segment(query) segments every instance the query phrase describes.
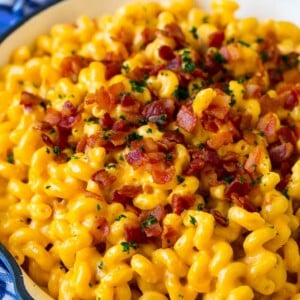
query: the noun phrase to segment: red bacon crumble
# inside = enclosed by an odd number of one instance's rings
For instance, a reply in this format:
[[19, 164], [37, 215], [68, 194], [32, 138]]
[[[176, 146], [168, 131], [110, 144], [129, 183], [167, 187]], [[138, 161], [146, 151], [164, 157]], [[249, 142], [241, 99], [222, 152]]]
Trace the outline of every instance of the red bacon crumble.
[[158, 51], [159, 52], [159, 56], [163, 59], [169, 61], [175, 58], [175, 55], [171, 47], [167, 46], [168, 45], [164, 45], [160, 47]]
[[62, 60], [61, 67], [61, 75], [64, 77], [68, 77], [74, 83], [76, 83], [78, 79], [78, 76], [81, 70], [82, 69], [88, 66], [92, 61], [91, 59], [77, 55], [76, 55], [66, 57]]
[[167, 248], [172, 247], [180, 236], [180, 232], [176, 229], [168, 225], [164, 225], [163, 227], [163, 231], [161, 236], [162, 244], [162, 248]]
[[250, 186], [248, 182], [242, 177], [236, 179], [229, 185], [225, 191], [225, 196], [228, 197], [232, 197], [232, 194], [236, 194], [239, 196], [243, 196], [247, 195], [250, 191]]
[[220, 225], [224, 227], [227, 227], [229, 225], [228, 220], [228, 219], [223, 216], [218, 210], [212, 210], [210, 211], [214, 218], [216, 222]]
[[127, 242], [129, 242], [144, 243], [148, 241], [148, 239], [146, 235], [142, 230], [141, 226], [140, 225], [132, 226], [126, 225], [124, 228], [125, 238]]
[[39, 105], [44, 99], [38, 96], [26, 91], [22, 91], [21, 93], [20, 104], [24, 106], [26, 108], [30, 108], [34, 105]]
[[135, 149], [133, 150], [132, 150], [128, 153], [125, 156], [126, 161], [135, 168], [136, 168], [142, 165], [143, 163], [143, 153], [141, 149]]
[[196, 127], [198, 120], [197, 116], [186, 107], [187, 106], [182, 105], [177, 115], [176, 121], [177, 125], [190, 133], [192, 133]]
[[101, 216], [98, 216], [94, 222], [90, 231], [91, 235], [92, 234], [94, 241], [95, 244], [99, 244], [106, 241], [106, 238], [109, 233], [110, 230], [109, 225], [107, 219]]
[[208, 38], [209, 42], [208, 43], [209, 47], [215, 47], [220, 48], [222, 46], [224, 39], [225, 36], [224, 31], [218, 31], [211, 33]]
[[194, 195], [190, 194], [184, 195], [185, 196], [174, 194], [171, 201], [172, 201], [171, 204], [173, 212], [179, 215], [186, 209], [190, 209], [189, 208], [194, 205], [195, 199]]
[[116, 177], [110, 174], [109, 173], [108, 171], [104, 170], [98, 170], [100, 171], [96, 171], [92, 176], [92, 180], [99, 184], [103, 188], [111, 186], [115, 181], [116, 179]]

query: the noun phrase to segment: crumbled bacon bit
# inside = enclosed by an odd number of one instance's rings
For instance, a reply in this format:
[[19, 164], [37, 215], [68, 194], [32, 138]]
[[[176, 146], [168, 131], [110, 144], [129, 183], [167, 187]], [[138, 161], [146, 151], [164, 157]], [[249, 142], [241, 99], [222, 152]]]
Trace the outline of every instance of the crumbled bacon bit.
[[166, 36], [167, 36], [174, 39], [177, 45], [177, 47], [183, 47], [185, 43], [185, 37], [183, 32], [181, 28], [178, 24], [174, 23], [170, 23], [166, 25], [164, 29], [165, 31]]
[[208, 44], [209, 47], [215, 47], [220, 48], [222, 46], [224, 39], [225, 36], [224, 31], [218, 31], [211, 33], [208, 38], [209, 41]]
[[236, 179], [226, 188], [225, 192], [225, 196], [230, 197], [232, 197], [232, 194], [236, 194], [239, 196], [243, 196], [247, 195], [250, 191], [250, 186], [248, 182], [243, 177], [239, 177], [241, 178]]
[[218, 210], [212, 210], [210, 211], [213, 216], [214, 217], [216, 222], [220, 225], [224, 227], [227, 227], [229, 225], [228, 220], [228, 219], [223, 216]]
[[165, 248], [172, 247], [180, 236], [180, 232], [176, 229], [168, 225], [164, 225], [163, 227], [163, 231], [161, 236], [162, 244], [162, 248]]
[[289, 143], [283, 143], [279, 145], [270, 146], [269, 153], [272, 163], [276, 165], [277, 166], [283, 162], [284, 161], [291, 157], [292, 153], [293, 155], [294, 148], [292, 144], [288, 142]]
[[20, 104], [24, 106], [26, 108], [30, 108], [34, 105], [39, 105], [44, 99], [38, 96], [26, 91], [22, 91], [21, 93]]
[[175, 59], [175, 55], [171, 47], [167, 46], [168, 45], [164, 45], [160, 47], [158, 51], [159, 52], [159, 56], [163, 59], [169, 61], [173, 59], [174, 57]]
[[232, 197], [233, 202], [237, 205], [240, 206], [250, 212], [257, 212], [258, 210], [256, 206], [252, 203], [248, 195], [240, 196], [236, 195], [238, 194], [233, 193], [231, 197]]
[[42, 132], [41, 137], [43, 141], [47, 146], [54, 147], [55, 145], [55, 144], [49, 136], [43, 133]]
[[103, 116], [103, 117], [99, 119], [99, 123], [103, 128], [107, 129], [111, 129], [114, 123], [114, 121], [112, 117], [111, 117], [109, 113], [106, 112]]
[[108, 171], [104, 170], [97, 170], [92, 176], [92, 180], [99, 184], [100, 186], [105, 188], [110, 186], [115, 182], [116, 178], [116, 177], [110, 174], [109, 173]]
[[101, 216], [98, 216], [95, 220], [90, 231], [91, 235], [93, 236], [94, 242], [95, 244], [99, 244], [106, 241], [106, 238], [110, 231], [109, 226], [107, 219]]
[[190, 133], [192, 133], [196, 127], [198, 120], [197, 116], [186, 107], [187, 106], [182, 105], [177, 115], [176, 121], [177, 125]]
[[244, 169], [248, 172], [250, 173], [254, 173], [256, 169], [257, 165], [258, 166], [263, 153], [262, 149], [261, 147], [257, 147], [251, 152], [250, 152], [249, 156], [246, 161], [244, 165]]
[[145, 243], [148, 240], [140, 225], [134, 226], [126, 225], [124, 228], [125, 238], [127, 242]]
[[109, 80], [114, 76], [120, 73], [121, 71], [122, 63], [120, 62], [108, 62], [110, 63], [106, 63], [105, 78], [107, 80]]
[[132, 150], [128, 153], [125, 156], [126, 161], [135, 168], [136, 168], [142, 165], [143, 161], [143, 153], [141, 149], [135, 149], [133, 150]]
[[154, 163], [156, 164], [151, 164], [151, 169], [150, 171], [154, 182], [158, 184], [164, 184], [170, 181], [171, 181], [175, 174], [175, 170], [174, 166], [167, 167], [162, 163]]
[[174, 194], [171, 201], [172, 201], [171, 204], [173, 212], [179, 215], [185, 210], [190, 208], [194, 203], [195, 202], [195, 198], [194, 195], [190, 194], [184, 195], [185, 196]]
[[272, 137], [275, 135], [276, 131], [276, 116], [272, 113], [270, 112], [261, 117], [257, 125], [257, 129], [263, 132], [266, 137]]
[[77, 55], [76, 55], [66, 57], [62, 60], [61, 67], [61, 75], [64, 77], [68, 77], [73, 83], [77, 83], [79, 72], [80, 74], [81, 69], [86, 68], [92, 61], [91, 59]]

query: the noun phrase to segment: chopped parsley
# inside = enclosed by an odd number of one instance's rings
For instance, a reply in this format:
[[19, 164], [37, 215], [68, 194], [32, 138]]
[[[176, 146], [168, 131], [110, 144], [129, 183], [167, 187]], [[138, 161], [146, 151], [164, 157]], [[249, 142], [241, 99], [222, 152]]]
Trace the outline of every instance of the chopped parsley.
[[49, 185], [45, 186], [46, 189], [50, 189], [51, 187], [51, 185]]
[[188, 50], [184, 50], [182, 54], [182, 62], [183, 66], [182, 66], [184, 71], [192, 73], [190, 72], [193, 72], [195, 70], [196, 66], [193, 62], [190, 56], [190, 51]]
[[11, 164], [14, 164], [15, 162], [13, 153], [12, 153], [8, 155], [7, 158], [7, 162]]
[[146, 133], [151, 134], [152, 133], [152, 129], [149, 127], [146, 131]]
[[99, 203], [96, 205], [96, 208], [99, 212], [101, 209], [101, 207]]
[[137, 132], [133, 132], [129, 134], [126, 139], [127, 139], [127, 144], [129, 147], [130, 143], [130, 142], [134, 141], [138, 141], [143, 139], [143, 136], [136, 133]]
[[60, 147], [58, 146], [54, 146], [53, 148], [53, 152], [58, 155], [59, 154], [61, 153]]
[[132, 80], [130, 80], [130, 84], [131, 84], [132, 91], [135, 91], [139, 93], [143, 93], [144, 91], [144, 89], [146, 85], [146, 83], [144, 82]]
[[268, 61], [269, 57], [267, 51], [264, 50], [260, 52], [260, 55], [263, 62], [264, 62]]
[[199, 37], [197, 32], [197, 28], [194, 26], [193, 26], [190, 31], [190, 32], [194, 38], [194, 39], [198, 39]]
[[150, 226], [154, 224], [158, 223], [158, 221], [154, 216], [150, 215], [149, 215], [147, 219], [141, 222], [141, 225], [143, 229], [146, 227]]
[[219, 64], [225, 63], [226, 61], [225, 57], [220, 53], [218, 52], [216, 52], [213, 56], [214, 61]]
[[236, 103], [236, 102], [233, 91], [229, 88], [227, 87], [224, 91], [227, 95], [231, 96], [231, 100], [230, 100], [229, 104], [231, 107], [235, 105]]
[[97, 124], [98, 122], [98, 120], [97, 119], [93, 117], [88, 117], [90, 118], [86, 119], [86, 122], [89, 123]]
[[50, 154], [50, 150], [47, 146], [46, 148], [46, 153], [49, 154]]
[[195, 225], [197, 222], [196, 218], [194, 216], [190, 215], [189, 216], [190, 219], [189, 220], [192, 225]]
[[289, 201], [290, 197], [288, 192], [288, 188], [285, 188], [282, 192], [282, 193]]
[[178, 183], [183, 183], [185, 180], [185, 178], [179, 175], [176, 176], [177, 178]]
[[199, 203], [197, 206], [197, 209], [198, 211], [202, 211], [204, 207], [204, 204], [203, 203]]
[[264, 42], [264, 38], [257, 38], [256, 41], [257, 43], [261, 43]]
[[224, 176], [223, 178], [223, 182], [224, 181], [229, 184], [235, 179], [231, 176], [229, 174], [228, 176]]
[[126, 74], [129, 73], [130, 69], [129, 65], [125, 64], [123, 64], [121, 68], [122, 69], [124, 70]]
[[168, 161], [173, 159], [173, 155], [171, 153], [167, 153], [169, 154], [166, 154], [165, 159], [166, 160]]
[[239, 40], [238, 43], [246, 47], [250, 47], [250, 44], [242, 40]]
[[123, 218], [128, 218], [123, 214], [119, 215], [115, 220], [115, 221], [119, 221]]
[[116, 164], [112, 163], [111, 163], [107, 165], [106, 168], [111, 169], [115, 169], [116, 168]]
[[98, 265], [98, 267], [101, 271], [103, 269], [104, 265], [103, 261], [101, 261]]
[[135, 249], [139, 248], [138, 247], [135, 241], [129, 242], [124, 242], [126, 241], [120, 243], [122, 247], [122, 251], [128, 253], [129, 253], [130, 249], [130, 248]]
[[209, 16], [204, 16], [202, 19], [202, 23], [208, 23], [209, 20]]
[[188, 90], [187, 88], [180, 86], [179, 85], [173, 93], [173, 96], [178, 100], [183, 100], [187, 99], [189, 95]]

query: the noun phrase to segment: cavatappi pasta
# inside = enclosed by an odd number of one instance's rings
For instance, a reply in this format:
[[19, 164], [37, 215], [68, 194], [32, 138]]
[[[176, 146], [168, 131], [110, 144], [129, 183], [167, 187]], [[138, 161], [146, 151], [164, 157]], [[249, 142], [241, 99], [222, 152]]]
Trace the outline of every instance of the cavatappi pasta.
[[300, 299], [300, 230], [299, 226], [300, 212], [300, 104], [300, 71], [299, 67], [300, 29], [291, 23], [271, 21], [260, 23], [255, 18], [237, 19], [233, 16], [238, 6], [231, 0], [213, 1], [210, 15], [186, 0], [177, 0], [168, 4], [150, 3], [130, 4], [120, 8], [114, 15], [92, 19], [84, 15], [73, 24], [54, 25], [49, 34], [38, 37], [33, 45], [20, 47], [13, 52], [10, 63], [0, 69], [0, 240], [34, 281], [56, 299], [139, 300], [203, 300]]

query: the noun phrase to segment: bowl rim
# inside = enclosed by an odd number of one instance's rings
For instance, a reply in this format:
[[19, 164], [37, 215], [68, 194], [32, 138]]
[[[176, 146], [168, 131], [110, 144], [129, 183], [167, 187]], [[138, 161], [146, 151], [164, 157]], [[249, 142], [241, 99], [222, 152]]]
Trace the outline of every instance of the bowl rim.
[[12, 255], [2, 243], [0, 243], [0, 259], [10, 274], [11, 276], [14, 289], [17, 299], [28, 300], [34, 300], [28, 292], [25, 286], [24, 279], [22, 271], [20, 267]]

